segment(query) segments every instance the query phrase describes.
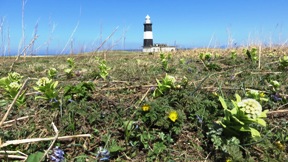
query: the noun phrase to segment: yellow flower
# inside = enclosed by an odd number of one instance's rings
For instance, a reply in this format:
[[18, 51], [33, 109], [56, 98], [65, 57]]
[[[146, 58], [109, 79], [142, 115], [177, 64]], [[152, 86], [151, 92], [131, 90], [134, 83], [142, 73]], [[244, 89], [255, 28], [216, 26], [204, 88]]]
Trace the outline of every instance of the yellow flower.
[[263, 98], [264, 96], [265, 98], [265, 94], [262, 92], [258, 95]]
[[275, 142], [275, 144], [278, 149], [283, 151], [285, 148], [285, 147], [280, 141], [276, 141], [278, 142]]
[[145, 105], [142, 106], [142, 110], [145, 111], [149, 111], [150, 110], [150, 106], [145, 104]]
[[178, 115], [176, 111], [174, 110], [170, 112], [168, 117], [169, 117], [170, 120], [174, 122], [178, 119]]
[[232, 162], [232, 161], [231, 157], [230, 157], [226, 159], [226, 162]]

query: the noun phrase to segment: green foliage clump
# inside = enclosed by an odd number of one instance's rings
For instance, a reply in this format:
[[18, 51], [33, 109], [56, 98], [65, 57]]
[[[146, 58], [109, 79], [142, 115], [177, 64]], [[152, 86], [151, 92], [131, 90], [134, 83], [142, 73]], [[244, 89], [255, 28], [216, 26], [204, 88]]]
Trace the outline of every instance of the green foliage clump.
[[202, 61], [205, 66], [207, 70], [213, 70], [220, 71], [221, 69], [221, 68], [218, 64], [213, 62], [212, 59], [212, 54], [208, 52], [206, 53], [200, 53], [199, 56], [200, 60]]
[[58, 81], [53, 81], [53, 80], [46, 77], [41, 77], [36, 83], [37, 86], [32, 87], [35, 88], [33, 89], [41, 93], [40, 96], [36, 96], [35, 99], [43, 99], [54, 104], [58, 104], [58, 98], [59, 100], [58, 92], [57, 88], [56, 88], [58, 84]]
[[288, 68], [288, 56], [284, 56], [280, 58], [279, 59], [279, 68], [284, 70], [287, 66]]
[[[4, 99], [0, 100], [0, 106], [4, 106], [6, 105], [13, 100], [16, 96], [18, 92], [22, 86], [22, 80], [23, 76], [16, 72], [12, 72], [7, 74], [9, 75], [0, 79], [0, 89], [1, 87], [4, 91], [2, 98]], [[26, 91], [22, 92], [16, 101], [16, 104], [19, 106], [25, 104], [26, 99], [25, 96], [25, 92]]]
[[160, 80], [156, 79], [157, 83], [157, 88], [154, 90], [153, 95], [155, 97], [157, 97], [163, 95], [171, 89], [175, 87], [175, 83], [176, 81], [175, 77], [174, 77], [170, 75], [166, 74], [165, 76], [166, 77], [161, 80], [163, 81], [158, 81]]
[[91, 91], [92, 93], [95, 89], [95, 87], [93, 83], [94, 82], [82, 82], [75, 85], [68, 85], [64, 87], [64, 94], [63, 94], [65, 101], [74, 101], [78, 102], [82, 100], [86, 100], [90, 98], [91, 96]]
[[257, 53], [258, 52], [257, 48], [253, 47], [251, 50], [247, 49], [245, 51], [246, 56], [247, 54], [248, 59], [252, 61], [252, 63], [256, 63], [258, 60], [259, 59]]
[[106, 80], [109, 75], [109, 70], [111, 70], [111, 69], [108, 65], [107, 67], [107, 63], [106, 60], [102, 59], [98, 58], [100, 57], [95, 57], [95, 58], [98, 63], [98, 67], [100, 72], [99, 71], [99, 75], [102, 79]]
[[171, 53], [168, 53], [168, 55], [163, 54], [165, 53], [160, 53], [160, 58], [162, 66], [162, 67], [164, 70], [164, 71], [168, 72], [169, 70], [168, 62], [170, 61], [172, 57]]
[[228, 108], [226, 103], [224, 99], [220, 96], [219, 95], [219, 99], [224, 109], [224, 118], [221, 120], [217, 122], [223, 127], [227, 134], [233, 135], [239, 137], [242, 135], [242, 132], [246, 133], [246, 132], [250, 133], [250, 137], [255, 140], [259, 140], [261, 136], [260, 132], [257, 129], [253, 128], [252, 124], [257, 124], [266, 127], [266, 123], [264, 119], [262, 118], [266, 118], [266, 114], [269, 110], [264, 110], [262, 113], [262, 107], [259, 102], [258, 102], [254, 99], [247, 99], [241, 100], [240, 96], [236, 94], [236, 101], [232, 101], [234, 107], [231, 109]]

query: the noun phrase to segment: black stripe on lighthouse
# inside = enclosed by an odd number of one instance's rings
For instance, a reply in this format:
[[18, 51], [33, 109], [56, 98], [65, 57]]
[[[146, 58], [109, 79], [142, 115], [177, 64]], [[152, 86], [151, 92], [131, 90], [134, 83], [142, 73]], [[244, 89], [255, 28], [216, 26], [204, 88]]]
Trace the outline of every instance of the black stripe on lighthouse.
[[153, 45], [153, 37], [152, 28], [152, 24], [149, 16], [148, 14], [145, 18], [144, 29], [144, 38], [143, 47], [152, 47]]

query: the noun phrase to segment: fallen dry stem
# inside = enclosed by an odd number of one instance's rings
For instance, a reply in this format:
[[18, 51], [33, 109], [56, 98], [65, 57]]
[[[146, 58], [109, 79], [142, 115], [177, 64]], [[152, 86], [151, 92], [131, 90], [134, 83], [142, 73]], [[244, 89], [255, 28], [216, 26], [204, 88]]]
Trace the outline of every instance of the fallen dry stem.
[[[55, 137], [49, 137], [47, 138], [33, 138], [29, 139], [17, 140], [6, 141], [6, 142], [0, 145], [0, 148], [5, 147], [11, 145], [15, 145], [29, 143], [37, 142], [46, 141], [50, 141], [55, 139]], [[58, 137], [57, 139], [61, 141], [62, 140], [70, 140], [72, 138], [90, 137], [91, 137], [91, 134], [82, 134], [80, 135], [66, 136]]]
[[23, 117], [22, 117], [15, 119], [4, 122], [3, 123], [3, 124], [7, 124], [11, 123], [22, 120], [26, 119], [32, 116], [25, 116]]
[[14, 155], [1, 155], [0, 153], [0, 159], [6, 159], [4, 158], [12, 159], [25, 160], [28, 158], [24, 156]]
[[[0, 151], [0, 159], [4, 159], [7, 158], [11, 159], [26, 160], [28, 156], [28, 155], [25, 154], [20, 151]], [[19, 154], [23, 156], [15, 155], [10, 155], [12, 154]]]

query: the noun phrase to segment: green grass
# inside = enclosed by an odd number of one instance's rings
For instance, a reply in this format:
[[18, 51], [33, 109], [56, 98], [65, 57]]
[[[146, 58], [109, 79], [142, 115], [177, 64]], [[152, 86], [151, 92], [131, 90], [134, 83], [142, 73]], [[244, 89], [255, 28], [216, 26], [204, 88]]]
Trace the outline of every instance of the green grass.
[[[257, 62], [251, 61], [242, 49], [224, 50], [218, 49], [197, 49], [188, 51], [180, 51], [173, 53], [167, 63], [168, 67], [163, 68], [159, 54], [150, 55], [137, 52], [119, 52], [97, 53], [96, 55], [101, 58], [106, 57], [106, 63], [109, 68], [107, 79], [103, 80], [100, 76], [99, 62], [89, 54], [47, 57], [32, 57], [20, 58], [15, 64], [13, 70], [23, 76], [23, 82], [27, 77], [34, 78], [48, 77], [47, 71], [53, 67], [59, 72], [53, 77], [53, 81], [59, 81], [58, 88], [57, 104], [44, 100], [35, 100], [35, 89], [36, 81], [30, 81], [25, 88], [26, 98], [26, 104], [19, 106], [14, 106], [6, 121], [26, 116], [29, 118], [8, 124], [4, 124], [0, 130], [0, 137], [2, 144], [10, 140], [54, 137], [55, 133], [51, 124], [53, 122], [59, 131], [59, 137], [73, 135], [90, 134], [91, 137], [72, 138], [68, 140], [57, 139], [54, 146], [58, 146], [65, 151], [66, 161], [96, 161], [96, 155], [101, 146], [110, 152], [110, 161], [218, 161], [287, 161], [288, 141], [287, 133], [288, 129], [287, 114], [287, 93], [288, 89], [287, 80], [287, 68], [279, 67], [279, 58], [286, 55], [286, 49], [278, 49], [274, 50], [266, 49], [262, 50], [260, 69]], [[261, 103], [263, 110], [269, 110], [268, 116], [265, 120], [268, 127], [255, 126], [261, 134], [261, 138], [256, 142], [249, 138], [249, 134], [242, 134], [234, 137], [219, 130], [220, 126], [215, 122], [224, 118], [224, 111], [218, 99], [218, 95], [222, 96], [226, 101], [235, 100], [236, 93], [245, 99], [245, 94], [250, 88], [263, 92], [269, 100]], [[1, 151], [20, 151], [32, 157], [37, 152], [46, 152], [53, 140], [30, 143], [11, 145], [0, 148]], [[157, 86], [156, 79], [162, 80], [166, 74], [173, 76], [176, 80], [175, 85], [159, 97], [152, 97], [153, 91]], [[3, 57], [0, 60], [0, 78], [6, 77], [11, 65], [15, 58]], [[72, 70], [72, 75], [66, 75], [64, 70], [68, 68], [67, 58], [74, 58], [75, 64]], [[170, 111], [177, 111], [178, 119], [174, 122], [169, 119]], [[211, 52], [212, 58], [205, 60], [199, 58], [200, 53], [206, 53]], [[282, 85], [274, 90], [269, 83], [275, 79]], [[0, 107], [0, 119], [6, 113], [8, 105]], [[274, 101], [272, 95], [279, 95], [283, 100]], [[0, 89], [0, 99], [4, 99], [5, 89]], [[143, 105], [149, 105], [149, 111], [142, 111]], [[183, 83], [184, 75], [187, 79], [187, 83]], [[237, 54], [230, 55], [233, 50]], [[93, 84], [93, 89], [87, 84]]]

